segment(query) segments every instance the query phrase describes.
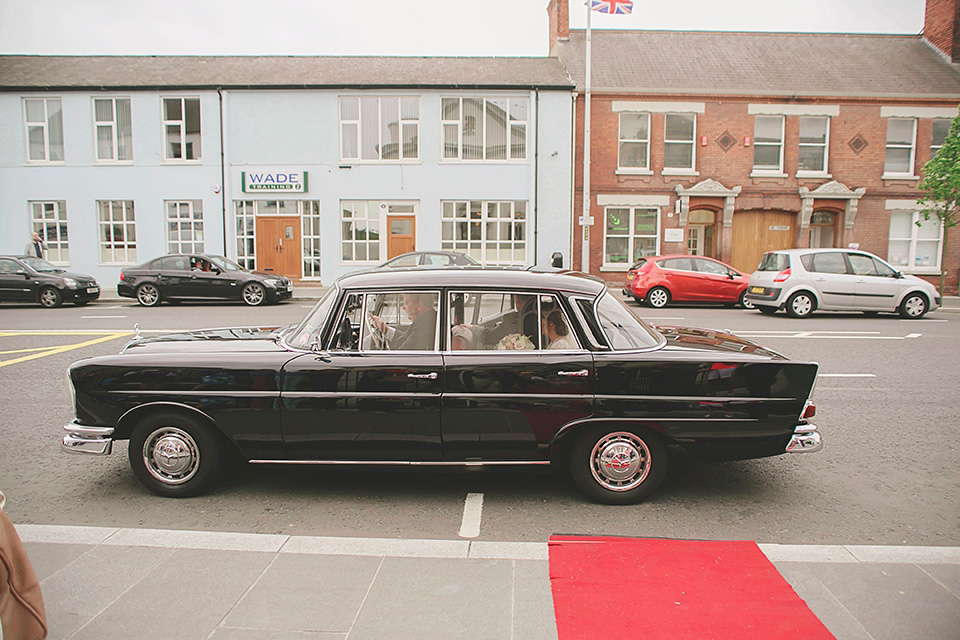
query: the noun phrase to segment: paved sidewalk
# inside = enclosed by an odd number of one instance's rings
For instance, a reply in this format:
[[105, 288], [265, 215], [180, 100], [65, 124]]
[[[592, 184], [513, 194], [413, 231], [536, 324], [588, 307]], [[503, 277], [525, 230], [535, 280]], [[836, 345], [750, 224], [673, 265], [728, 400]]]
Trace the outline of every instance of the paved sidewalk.
[[[518, 543], [462, 540], [414, 540], [322, 537], [18, 524], [17, 528], [43, 586], [51, 639], [102, 640], [163, 637], [226, 640], [347, 640], [432, 639], [551, 640], [557, 638], [549, 580], [547, 543]], [[960, 627], [960, 547], [820, 546], [760, 544], [760, 548], [827, 627], [839, 640], [957, 640]], [[597, 638], [604, 637], [602, 619], [611, 612], [597, 612]]]

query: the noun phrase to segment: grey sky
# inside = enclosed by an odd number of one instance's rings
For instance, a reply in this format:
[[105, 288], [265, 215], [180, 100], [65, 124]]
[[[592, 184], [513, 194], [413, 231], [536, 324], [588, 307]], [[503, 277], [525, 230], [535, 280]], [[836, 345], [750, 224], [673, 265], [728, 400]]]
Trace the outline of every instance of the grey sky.
[[[0, 0], [0, 53], [49, 54], [216, 54], [363, 55], [462, 55], [539, 56], [547, 54], [547, 0], [270, 0], [258, 2], [245, 0]], [[923, 28], [925, 0], [807, 0], [803, 2], [776, 0], [636, 0], [632, 16], [592, 15], [593, 28], [743, 31], [779, 31], [918, 34]], [[571, 28], [584, 28], [587, 20], [582, 0], [570, 0]]]

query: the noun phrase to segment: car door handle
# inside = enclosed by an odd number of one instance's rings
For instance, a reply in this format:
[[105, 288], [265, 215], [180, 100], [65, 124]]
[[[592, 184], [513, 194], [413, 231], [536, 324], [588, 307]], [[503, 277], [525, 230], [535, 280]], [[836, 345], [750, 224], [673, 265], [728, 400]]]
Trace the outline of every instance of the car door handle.
[[410, 373], [406, 376], [409, 378], [420, 379], [425, 379], [434, 380], [438, 378], [438, 374], [436, 372], [432, 372], [427, 374], [418, 374]]
[[582, 369], [577, 371], [558, 371], [558, 375], [562, 376], [585, 377], [589, 376], [589, 371], [586, 369]]

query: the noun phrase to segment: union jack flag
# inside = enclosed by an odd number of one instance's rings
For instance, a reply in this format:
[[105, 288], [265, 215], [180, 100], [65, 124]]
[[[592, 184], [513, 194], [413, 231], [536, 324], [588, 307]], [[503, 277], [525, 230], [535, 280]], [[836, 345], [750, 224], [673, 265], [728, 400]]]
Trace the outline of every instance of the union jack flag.
[[609, 14], [631, 14], [633, 6], [632, 0], [591, 0], [591, 10]]

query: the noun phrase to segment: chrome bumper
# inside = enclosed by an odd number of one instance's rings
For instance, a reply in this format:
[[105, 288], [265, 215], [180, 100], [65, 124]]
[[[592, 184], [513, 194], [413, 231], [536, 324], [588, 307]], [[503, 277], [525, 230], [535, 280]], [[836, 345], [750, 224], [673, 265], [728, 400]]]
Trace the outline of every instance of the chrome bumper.
[[817, 429], [816, 425], [810, 424], [801, 424], [796, 427], [794, 433], [785, 450], [786, 453], [804, 453], [819, 451], [823, 445], [821, 436]]
[[62, 441], [62, 450], [69, 453], [100, 455], [109, 455], [112, 451], [114, 427], [103, 427], [85, 426], [74, 423], [70, 423], [62, 428], [67, 432]]

